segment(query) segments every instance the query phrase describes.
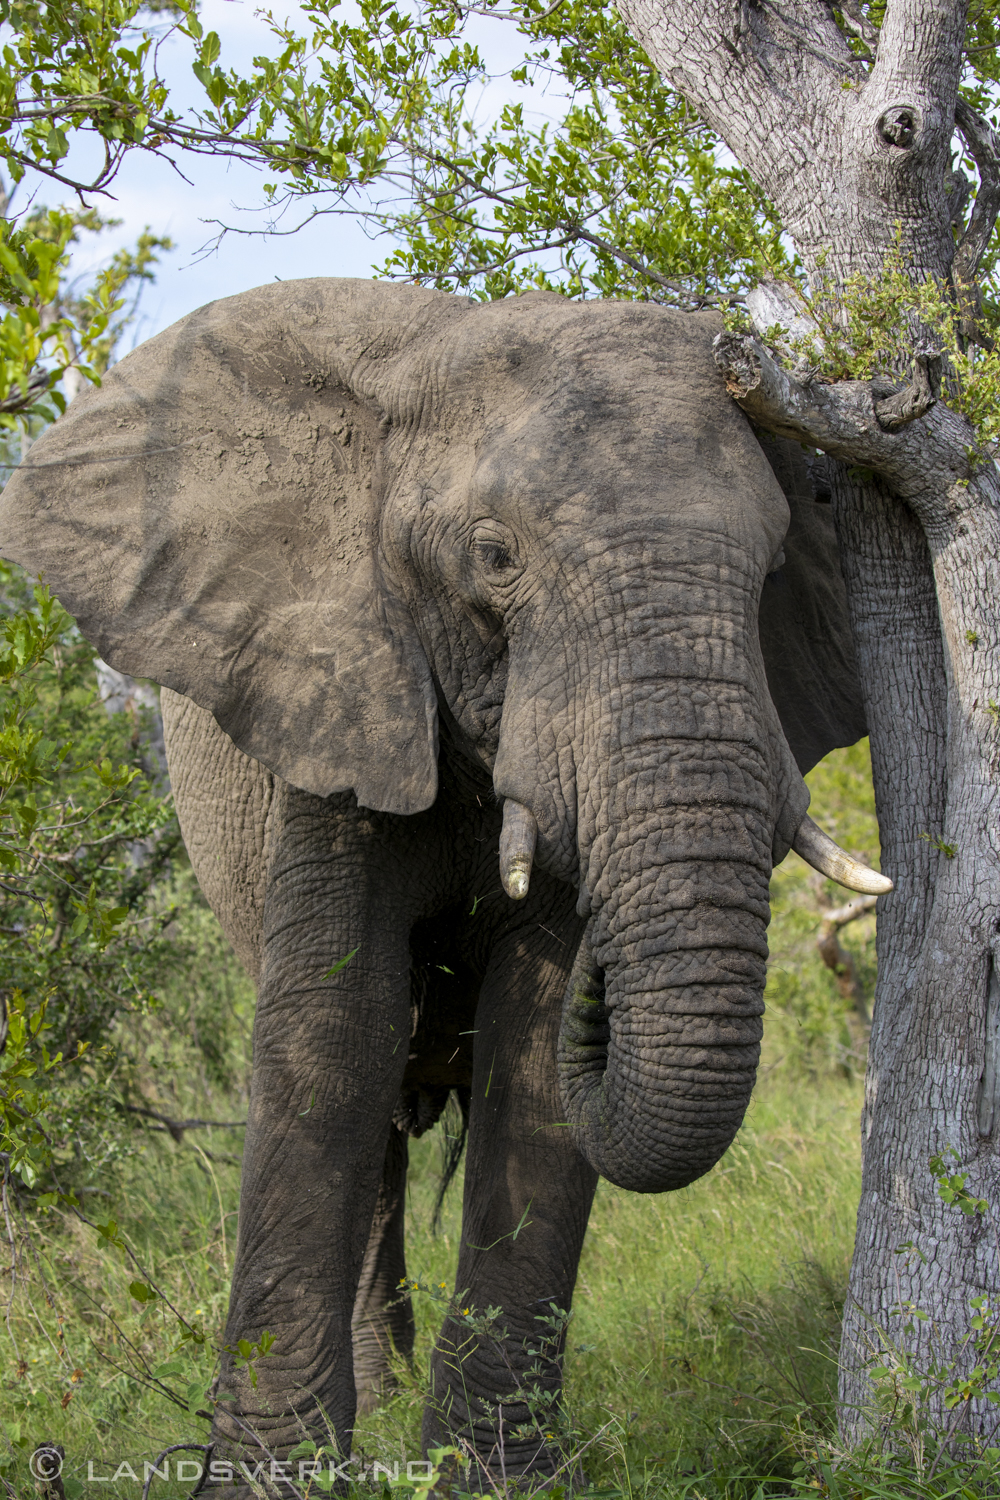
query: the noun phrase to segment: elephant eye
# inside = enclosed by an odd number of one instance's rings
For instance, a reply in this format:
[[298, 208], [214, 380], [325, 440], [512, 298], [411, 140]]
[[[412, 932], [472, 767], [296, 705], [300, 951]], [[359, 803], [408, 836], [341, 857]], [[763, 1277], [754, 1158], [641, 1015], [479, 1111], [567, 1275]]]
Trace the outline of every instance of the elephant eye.
[[500, 543], [479, 544], [477, 549], [479, 554], [486, 566], [495, 571], [502, 571], [510, 567], [512, 561], [507, 547]]
[[481, 564], [492, 573], [502, 573], [518, 566], [515, 550], [510, 541], [491, 528], [475, 534], [472, 543], [473, 549]]

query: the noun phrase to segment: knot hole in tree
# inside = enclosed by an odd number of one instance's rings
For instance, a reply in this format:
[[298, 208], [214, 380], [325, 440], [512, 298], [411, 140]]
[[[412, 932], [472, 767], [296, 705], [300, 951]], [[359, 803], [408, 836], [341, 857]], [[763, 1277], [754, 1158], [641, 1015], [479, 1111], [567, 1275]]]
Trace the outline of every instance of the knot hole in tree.
[[920, 112], [910, 106], [897, 106], [887, 111], [880, 117], [877, 128], [882, 141], [901, 150], [909, 150], [913, 144], [920, 125]]

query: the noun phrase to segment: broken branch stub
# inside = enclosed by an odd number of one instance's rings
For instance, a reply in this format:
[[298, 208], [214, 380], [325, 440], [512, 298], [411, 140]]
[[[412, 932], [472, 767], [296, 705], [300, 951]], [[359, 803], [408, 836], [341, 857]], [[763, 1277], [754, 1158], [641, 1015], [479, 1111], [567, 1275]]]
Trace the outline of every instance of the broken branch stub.
[[914, 375], [911, 383], [899, 392], [874, 402], [875, 415], [883, 429], [890, 432], [897, 432], [910, 423], [924, 416], [936, 403], [931, 384], [931, 367], [939, 365], [939, 356], [920, 352], [915, 357]]

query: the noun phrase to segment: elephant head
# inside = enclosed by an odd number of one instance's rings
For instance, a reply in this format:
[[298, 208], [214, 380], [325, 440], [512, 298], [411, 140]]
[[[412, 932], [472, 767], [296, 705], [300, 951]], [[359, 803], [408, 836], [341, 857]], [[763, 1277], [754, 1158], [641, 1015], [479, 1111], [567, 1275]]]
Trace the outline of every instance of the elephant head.
[[501, 872], [510, 895], [525, 891], [533, 862], [577, 888], [589, 932], [567, 1000], [560, 1052], [562, 1096], [580, 1148], [598, 1170], [622, 1185], [649, 1192], [679, 1186], [704, 1172], [728, 1146], [750, 1097], [760, 1038], [770, 869], [794, 841], [844, 874], [808, 817], [803, 771], [829, 749], [865, 733], [834, 540], [805, 484], [803, 461], [784, 449], [785, 491], [715, 368], [710, 352], [717, 320], [639, 304], [577, 303], [543, 293], [491, 304], [387, 284], [319, 279], [268, 286], [200, 309], [126, 358], [39, 441], [3, 493], [0, 552], [43, 574], [109, 663], [169, 686], [210, 710], [235, 743], [290, 783], [321, 796], [352, 789], [363, 806], [406, 816], [436, 799], [439, 724], [457, 750], [487, 770], [506, 809]]

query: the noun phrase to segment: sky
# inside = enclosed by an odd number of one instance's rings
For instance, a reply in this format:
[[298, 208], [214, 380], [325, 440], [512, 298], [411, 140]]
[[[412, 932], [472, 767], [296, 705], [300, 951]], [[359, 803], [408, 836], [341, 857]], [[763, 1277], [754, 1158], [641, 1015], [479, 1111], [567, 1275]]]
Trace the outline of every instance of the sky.
[[[264, 175], [247, 166], [201, 157], [177, 157], [190, 183], [154, 154], [138, 150], [129, 153], [112, 186], [113, 199], [92, 199], [104, 214], [123, 220], [121, 226], [97, 237], [85, 236], [74, 257], [72, 275], [84, 279], [118, 247], [132, 244], [144, 228], [170, 236], [177, 248], [162, 257], [155, 284], [144, 289], [132, 343], [146, 339], [202, 304], [275, 280], [318, 275], [367, 277], [393, 247], [388, 238], [373, 242], [355, 218], [323, 217], [292, 236], [272, 237], [227, 234], [217, 249], [204, 250], [218, 232], [211, 220], [250, 224], [262, 221], [247, 210], [261, 203]], [[216, 30], [221, 42], [220, 66], [249, 69], [253, 55], [277, 50], [266, 24], [255, 15], [256, 6], [243, 0], [202, 0], [198, 13], [205, 31]], [[205, 98], [191, 71], [192, 45], [183, 37], [165, 41], [159, 59], [175, 110]], [[474, 19], [475, 37], [493, 70], [517, 64], [522, 50], [512, 25]], [[24, 180], [13, 203], [14, 212], [23, 207], [34, 189], [38, 200], [53, 206], [67, 195], [56, 183]], [[504, 101], [503, 84], [488, 86], [476, 110], [481, 119], [497, 112]], [[80, 170], [85, 166], [86, 148], [76, 148], [70, 163]], [[276, 7], [276, 14], [294, 19], [299, 12]]]

